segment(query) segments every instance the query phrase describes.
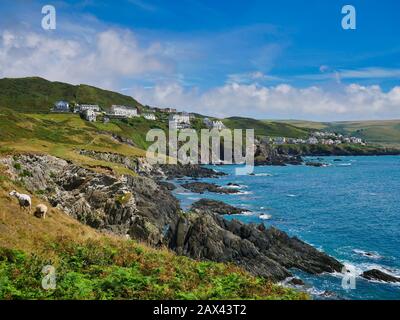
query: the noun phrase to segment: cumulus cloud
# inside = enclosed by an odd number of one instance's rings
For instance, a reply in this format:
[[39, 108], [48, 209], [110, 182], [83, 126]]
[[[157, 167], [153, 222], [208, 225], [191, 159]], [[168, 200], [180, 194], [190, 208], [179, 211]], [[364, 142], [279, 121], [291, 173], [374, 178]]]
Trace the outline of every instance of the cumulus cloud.
[[288, 118], [325, 120], [378, 119], [400, 118], [400, 87], [395, 87], [386, 93], [378, 86], [363, 86], [356, 84], [344, 86], [334, 92], [315, 86], [303, 88], [297, 88], [287, 84], [282, 84], [274, 86], [261, 86], [254, 84], [248, 85], [244, 84], [232, 83], [220, 87], [214, 88], [202, 93], [194, 89], [186, 89], [177, 84], [160, 85], [146, 90], [137, 87], [133, 94], [143, 101], [150, 104], [164, 106], [173, 105], [191, 111], [222, 117], [239, 115], [261, 118]]
[[173, 72], [174, 66], [173, 62], [163, 56], [163, 48], [158, 42], [152, 43], [146, 47], [141, 47], [133, 33], [129, 31], [109, 29], [98, 33], [89, 33], [83, 38], [61, 38], [37, 32], [29, 32], [5, 30], [0, 35], [0, 77], [9, 77], [40, 76], [52, 80], [58, 80], [73, 83], [86, 83], [111, 88], [116, 88], [120, 79], [133, 78], [156, 73], [160, 74]]

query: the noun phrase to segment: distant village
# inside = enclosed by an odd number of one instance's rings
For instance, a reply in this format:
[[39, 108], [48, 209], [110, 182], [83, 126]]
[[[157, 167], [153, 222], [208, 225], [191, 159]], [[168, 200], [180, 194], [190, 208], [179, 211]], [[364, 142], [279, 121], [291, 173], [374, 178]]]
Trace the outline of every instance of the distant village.
[[[136, 117], [142, 117], [147, 120], [153, 121], [157, 120], [156, 113], [168, 115], [168, 120], [169, 128], [177, 130], [191, 128], [193, 119], [196, 119], [196, 115], [185, 112], [179, 112], [173, 108], [167, 108], [147, 107], [146, 111], [139, 114], [138, 109], [133, 107], [121, 105], [112, 105], [108, 112], [102, 111], [99, 105], [83, 104], [76, 104], [72, 107], [67, 101], [57, 101], [50, 112], [59, 113], [78, 113], [85, 120], [91, 122], [101, 121], [106, 124], [112, 119], [128, 119]], [[303, 139], [283, 137], [260, 137], [259, 142], [267, 144], [279, 145], [290, 144], [302, 144], [315, 145], [319, 144], [328, 145], [353, 144], [365, 145], [367, 143], [360, 138], [354, 137], [348, 137], [341, 134], [329, 132], [317, 131], [311, 133], [307, 139]], [[202, 122], [205, 127], [210, 129], [224, 130], [226, 127], [221, 120], [212, 120], [208, 118], [202, 118]]]
[[324, 132], [319, 131], [311, 133], [309, 139], [301, 139], [281, 137], [264, 137], [260, 140], [264, 143], [277, 145], [292, 144], [302, 144], [315, 145], [319, 144], [328, 145], [353, 144], [366, 145], [365, 141], [360, 138], [354, 137], [347, 137], [341, 134], [329, 132]]

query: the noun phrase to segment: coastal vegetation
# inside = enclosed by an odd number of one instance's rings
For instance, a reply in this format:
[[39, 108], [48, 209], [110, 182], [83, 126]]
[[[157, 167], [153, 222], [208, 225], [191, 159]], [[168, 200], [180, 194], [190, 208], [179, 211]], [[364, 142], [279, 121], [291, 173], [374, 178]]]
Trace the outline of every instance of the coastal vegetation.
[[[16, 202], [10, 200], [7, 191], [13, 188], [23, 189], [22, 185], [15, 185], [1, 167], [0, 176], [0, 299], [286, 299], [309, 299], [307, 294], [273, 284], [263, 278], [253, 276], [234, 265], [211, 262], [202, 262], [178, 255], [165, 248], [155, 249], [143, 243], [108, 234], [104, 234], [80, 223], [56, 208], [52, 208], [44, 221], [20, 211]], [[45, 275], [41, 271], [45, 265], [54, 266], [56, 273], [56, 290], [46, 290], [42, 289], [42, 281]], [[33, 202], [43, 201], [35, 196]]]

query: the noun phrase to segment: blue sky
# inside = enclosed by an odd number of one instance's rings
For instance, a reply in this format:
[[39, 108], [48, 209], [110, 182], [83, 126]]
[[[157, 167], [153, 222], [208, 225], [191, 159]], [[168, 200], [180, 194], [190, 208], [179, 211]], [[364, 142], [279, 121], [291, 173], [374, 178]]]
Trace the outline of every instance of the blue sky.
[[[400, 118], [400, 2], [396, 0], [304, 1], [291, 0], [271, 1], [262, 0], [254, 1], [163, 0], [81, 1], [4, 1], [0, 3], [3, 18], [0, 22], [0, 77], [39, 75], [49, 79], [77, 83], [87, 83], [131, 95], [143, 102], [155, 105], [168, 106], [219, 116], [241, 115], [262, 118], [293, 118], [317, 120], [343, 120]], [[52, 32], [41, 29], [41, 7], [46, 4], [54, 4], [57, 14], [57, 29]], [[357, 30], [343, 30], [341, 26], [341, 9], [346, 3], [356, 7]]]

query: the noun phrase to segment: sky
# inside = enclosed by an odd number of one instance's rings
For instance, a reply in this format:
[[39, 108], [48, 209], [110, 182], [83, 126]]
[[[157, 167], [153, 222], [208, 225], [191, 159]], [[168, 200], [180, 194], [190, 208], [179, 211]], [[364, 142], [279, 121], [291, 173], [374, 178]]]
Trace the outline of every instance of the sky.
[[[400, 119], [400, 1], [396, 0], [307, 0], [303, 1], [293, 0], [270, 1], [266, 0], [213, 0], [122, 0], [116, 1], [72, 0], [68, 1], [2, 0], [0, 4], [0, 78], [38, 76], [54, 81], [61, 81], [76, 84], [84, 83], [130, 95], [144, 104], [167, 107], [219, 117], [242, 116], [264, 119], [297, 119], [321, 121], [348, 120]], [[43, 5], [53, 5], [56, 10], [56, 30], [42, 29]], [[343, 5], [353, 5], [356, 13], [356, 30], [346, 30], [342, 28]]]

